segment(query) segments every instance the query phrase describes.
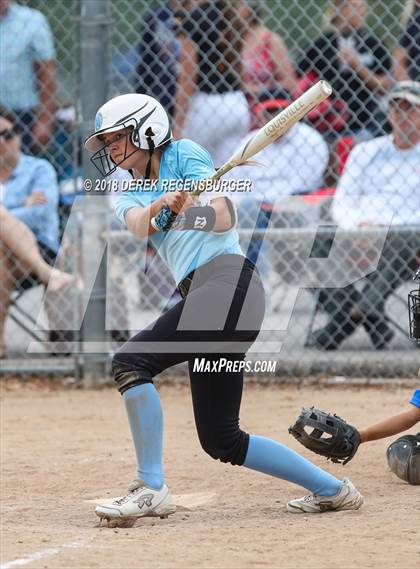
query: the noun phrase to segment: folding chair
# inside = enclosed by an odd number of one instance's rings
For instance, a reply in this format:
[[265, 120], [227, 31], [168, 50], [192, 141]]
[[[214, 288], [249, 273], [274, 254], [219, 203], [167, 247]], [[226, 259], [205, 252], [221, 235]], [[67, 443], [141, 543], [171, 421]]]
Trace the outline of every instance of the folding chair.
[[[48, 338], [48, 333], [44, 331], [35, 331], [36, 321], [32, 314], [25, 310], [19, 305], [19, 301], [26, 291], [36, 286], [42, 285], [40, 280], [27, 277], [20, 282], [12, 294], [8, 315], [15, 323], [35, 340], [39, 342], [45, 342]], [[30, 322], [31, 327], [26, 323]]]
[[[20, 301], [25, 293], [32, 288], [43, 285], [43, 284], [33, 273], [18, 281], [12, 294], [8, 315], [15, 324], [37, 342], [55, 341], [70, 342], [76, 339], [74, 331], [48, 331], [36, 330], [37, 320], [30, 311], [24, 309]], [[61, 194], [60, 196], [58, 209], [59, 213], [60, 237], [61, 240], [64, 229], [70, 214], [71, 206], [63, 200]]]
[[[19, 282], [12, 294], [8, 315], [14, 323], [34, 340], [41, 343], [50, 342], [72, 343], [70, 342], [80, 341], [80, 332], [71, 330], [42, 330], [36, 329], [37, 325], [37, 320], [31, 312], [22, 307], [21, 301], [24, 294], [31, 289], [38, 286], [45, 286], [42, 282], [32, 274]], [[63, 356], [71, 354], [69, 352], [52, 352], [52, 355], [59, 355]]]

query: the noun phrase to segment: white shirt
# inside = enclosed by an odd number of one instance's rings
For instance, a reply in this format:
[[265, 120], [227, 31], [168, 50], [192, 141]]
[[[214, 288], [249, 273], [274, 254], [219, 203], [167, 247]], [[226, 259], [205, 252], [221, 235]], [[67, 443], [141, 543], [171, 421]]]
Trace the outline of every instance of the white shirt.
[[420, 224], [420, 143], [409, 149], [403, 150], [396, 147], [393, 143], [391, 135], [387, 135], [356, 145], [350, 154], [343, 174], [338, 184], [332, 208], [333, 218], [340, 227], [347, 229], [353, 228], [364, 222], [375, 225], [415, 225]]
[[[253, 159], [261, 165], [242, 167], [236, 168], [225, 176], [234, 179], [245, 179], [249, 178], [252, 182], [252, 192], [234, 195], [236, 199], [247, 198], [252, 198], [272, 203], [276, 202], [279, 198], [296, 193], [311, 191], [323, 186], [324, 173], [328, 163], [329, 155], [328, 147], [321, 134], [311, 127], [303, 123], [297, 123], [284, 135], [257, 154]], [[257, 131], [253, 131], [242, 141], [243, 145]]]

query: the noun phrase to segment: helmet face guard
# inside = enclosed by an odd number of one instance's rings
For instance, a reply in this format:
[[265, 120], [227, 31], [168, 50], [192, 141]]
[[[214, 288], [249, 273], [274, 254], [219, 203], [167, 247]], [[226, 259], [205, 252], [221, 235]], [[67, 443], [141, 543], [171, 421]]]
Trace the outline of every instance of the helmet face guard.
[[90, 159], [93, 164], [103, 177], [108, 176], [115, 172], [118, 166], [122, 164], [126, 159], [134, 155], [139, 149], [137, 146], [132, 152], [128, 153], [128, 140], [133, 138], [136, 131], [136, 126], [133, 130], [133, 120], [121, 124], [121, 130], [125, 129], [125, 145], [123, 157], [119, 162], [115, 162], [110, 158], [109, 147], [112, 143], [112, 141], [108, 143], [104, 143], [102, 147], [93, 154]]
[[417, 342], [420, 342], [420, 269], [418, 269], [415, 274], [413, 278], [419, 281], [419, 285], [418, 289], [412, 290], [408, 295], [409, 326], [409, 338]]

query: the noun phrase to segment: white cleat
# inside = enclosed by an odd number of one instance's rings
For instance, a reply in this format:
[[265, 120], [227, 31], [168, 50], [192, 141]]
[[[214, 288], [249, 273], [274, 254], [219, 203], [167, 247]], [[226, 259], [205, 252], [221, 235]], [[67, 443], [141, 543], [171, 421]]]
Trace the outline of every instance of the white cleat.
[[132, 520], [143, 517], [156, 517], [165, 518], [176, 511], [176, 506], [173, 504], [171, 495], [167, 486], [164, 484], [160, 490], [154, 490], [145, 486], [143, 481], [137, 480], [131, 484], [127, 495], [109, 504], [102, 505], [98, 505], [95, 510], [97, 516], [108, 521], [113, 520]]
[[343, 481], [343, 485], [338, 494], [331, 496], [308, 495], [300, 498], [289, 501], [287, 505], [287, 511], [293, 513], [320, 513], [328, 511], [353, 510], [359, 509], [363, 503], [363, 497], [350, 480], [345, 478]]

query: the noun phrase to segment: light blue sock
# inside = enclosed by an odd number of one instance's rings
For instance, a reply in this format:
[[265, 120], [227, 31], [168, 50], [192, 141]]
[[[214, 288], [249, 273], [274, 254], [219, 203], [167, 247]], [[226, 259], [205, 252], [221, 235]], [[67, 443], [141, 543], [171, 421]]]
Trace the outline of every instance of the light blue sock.
[[164, 483], [162, 460], [163, 418], [159, 394], [153, 384], [148, 383], [132, 387], [124, 392], [123, 396], [129, 421], [132, 437], [137, 459], [137, 478], [143, 480], [148, 487], [157, 490], [161, 488]]
[[306, 459], [291, 449], [273, 440], [259, 436], [250, 435], [249, 445], [244, 465], [249, 468], [269, 475], [284, 479], [304, 487], [313, 493], [324, 496], [331, 496], [337, 494], [342, 486], [342, 482], [327, 472], [316, 466]]

